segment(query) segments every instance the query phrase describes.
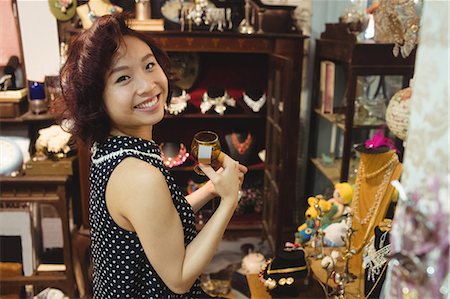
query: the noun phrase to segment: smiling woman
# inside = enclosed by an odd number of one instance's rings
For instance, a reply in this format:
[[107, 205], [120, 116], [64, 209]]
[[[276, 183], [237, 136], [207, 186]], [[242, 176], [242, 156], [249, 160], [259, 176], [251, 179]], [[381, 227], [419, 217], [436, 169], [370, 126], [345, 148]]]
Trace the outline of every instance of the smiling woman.
[[[201, 165], [202, 170], [212, 180], [185, 198], [164, 165], [159, 146], [153, 140], [153, 126], [163, 119], [165, 103], [170, 96], [170, 75], [169, 62], [166, 54], [155, 45], [153, 39], [127, 28], [125, 14], [115, 14], [101, 17], [95, 20], [92, 27], [82, 33], [72, 42], [67, 60], [61, 71], [62, 88], [67, 110], [63, 115], [73, 120], [72, 133], [92, 146], [92, 160], [90, 172], [90, 196], [89, 219], [91, 228], [93, 271], [93, 289], [95, 298], [202, 298], [209, 297], [201, 290], [198, 278], [213, 256], [237, 205], [238, 193], [247, 169], [223, 153], [220, 159], [223, 168], [217, 172], [207, 165]], [[221, 202], [214, 215], [199, 233], [196, 232], [194, 213], [216, 196], [221, 196]]]

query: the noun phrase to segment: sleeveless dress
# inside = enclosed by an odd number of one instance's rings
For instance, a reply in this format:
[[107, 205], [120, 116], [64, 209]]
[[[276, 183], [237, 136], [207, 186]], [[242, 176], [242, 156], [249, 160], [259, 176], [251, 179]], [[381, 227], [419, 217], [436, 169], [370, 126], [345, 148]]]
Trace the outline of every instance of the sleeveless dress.
[[[127, 157], [134, 157], [147, 162], [159, 169], [164, 176], [170, 191], [174, 205], [180, 217], [183, 226], [185, 247], [196, 237], [195, 217], [191, 207], [184, 197], [168, 171], [163, 166], [159, 148], [155, 142], [127, 136], [115, 136], [109, 138], [102, 143], [95, 143], [92, 149], [92, 162], [90, 176], [91, 186], [90, 195], [89, 218], [91, 229], [93, 269], [93, 290], [94, 298], [200, 298], [210, 297], [201, 290], [198, 279], [189, 292], [182, 295], [173, 293], [164, 283], [152, 266], [146, 256], [137, 234], [119, 227], [112, 218], [107, 209], [105, 197], [106, 186], [111, 174], [117, 165]], [[164, 244], [155, 244], [155, 246], [164, 246]], [[149, 200], [159, 200], [156, 198], [149, 198]]]

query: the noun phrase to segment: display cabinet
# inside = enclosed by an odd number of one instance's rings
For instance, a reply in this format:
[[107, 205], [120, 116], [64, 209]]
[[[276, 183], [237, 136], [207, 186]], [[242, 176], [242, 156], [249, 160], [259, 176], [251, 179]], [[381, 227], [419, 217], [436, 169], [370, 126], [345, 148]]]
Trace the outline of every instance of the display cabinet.
[[[309, 154], [310, 159], [309, 174], [318, 173], [325, 176], [330, 183], [349, 181], [349, 170], [352, 165], [352, 152], [354, 144], [364, 141], [368, 134], [367, 130], [383, 127], [384, 121], [373, 122], [368, 124], [354, 122], [355, 112], [355, 100], [361, 91], [357, 80], [369, 76], [378, 76], [383, 79], [387, 76], [401, 76], [401, 82], [399, 88], [407, 86], [414, 73], [415, 49], [407, 58], [395, 57], [392, 52], [393, 44], [382, 44], [371, 41], [358, 42], [353, 34], [349, 33], [345, 24], [326, 24], [326, 31], [321, 34], [321, 38], [317, 39], [315, 53], [312, 98], [313, 107], [311, 114], [311, 124]], [[334, 150], [334, 142], [341, 153], [339, 158], [327, 163], [321, 159], [321, 154], [328, 154]], [[327, 71], [322, 62], [326, 61], [335, 67], [331, 80], [323, 73]], [[313, 181], [306, 184], [309, 188], [308, 194], [315, 194]], [[342, 135], [342, 142], [337, 142], [331, 134]], [[326, 93], [330, 92], [330, 87], [332, 96], [331, 103], [327, 103]], [[331, 127], [331, 132], [323, 129], [324, 123]], [[327, 139], [326, 145], [320, 144], [322, 139]], [[322, 133], [327, 132], [327, 137]], [[361, 132], [366, 130], [366, 134]], [[361, 137], [358, 141], [356, 137]]]
[[[168, 116], [156, 129], [155, 135], [162, 141], [172, 137], [173, 132], [179, 132], [184, 142], [189, 145], [195, 131], [210, 129], [219, 133], [225, 151], [232, 155], [234, 148], [227, 142], [227, 137], [234, 132], [243, 132], [243, 138], [239, 142], [243, 143], [247, 132], [251, 132], [254, 140], [253, 156], [246, 161], [250, 171], [246, 179], [247, 181], [263, 179], [263, 184], [254, 186], [261, 189], [263, 197], [262, 219], [251, 215], [236, 215], [230, 224], [230, 229], [254, 229], [262, 226], [267, 237], [274, 250], [281, 248], [286, 239], [286, 233], [290, 234], [295, 226], [293, 216], [295, 208], [295, 177], [297, 154], [303, 49], [304, 36], [296, 34], [270, 34], [242, 35], [234, 33], [175, 33], [166, 32], [152, 35], [167, 52], [197, 52], [200, 56], [200, 69], [197, 81], [190, 90], [192, 104], [197, 107], [200, 96], [212, 86], [223, 86], [236, 101], [236, 107], [223, 115], [197, 112], [181, 114], [174, 117]], [[254, 88], [263, 90], [266, 94], [266, 104], [258, 113], [251, 109], [243, 100], [243, 93]], [[265, 161], [258, 160], [256, 153], [266, 149]]]

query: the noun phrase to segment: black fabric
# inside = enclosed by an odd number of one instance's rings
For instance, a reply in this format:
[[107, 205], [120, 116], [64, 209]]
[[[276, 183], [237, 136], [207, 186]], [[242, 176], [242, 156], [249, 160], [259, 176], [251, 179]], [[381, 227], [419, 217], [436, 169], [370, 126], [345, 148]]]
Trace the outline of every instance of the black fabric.
[[[375, 275], [375, 279], [369, 278], [367, 268], [365, 271], [364, 289], [364, 293], [367, 299], [372, 298], [380, 298], [380, 296], [383, 284], [386, 277], [387, 263], [385, 263], [382, 267], [379, 274]], [[375, 235], [374, 236], [374, 246], [376, 251], [387, 245], [390, 244], [389, 238], [390, 236], [389, 232], [383, 231], [377, 225], [374, 230]], [[384, 241], [382, 245], [381, 242], [382, 236], [386, 233], [386, 237], [383, 237]]]
[[[161, 171], [164, 176], [170, 191], [174, 205], [178, 213], [183, 226], [185, 247], [196, 237], [195, 217], [191, 207], [182, 194], [171, 175], [163, 165], [161, 160], [159, 147], [155, 142], [127, 136], [115, 136], [107, 139], [103, 144], [94, 144], [90, 177], [91, 185], [90, 196], [89, 217], [91, 228], [93, 268], [93, 284], [94, 298], [205, 298], [210, 297], [201, 290], [198, 279], [188, 293], [181, 295], [173, 293], [164, 283], [148, 260], [136, 232], [127, 231], [116, 224], [109, 213], [106, 204], [105, 197], [106, 185], [115, 167], [127, 157], [134, 157], [149, 163]], [[159, 200], [150, 196], [147, 200]]]

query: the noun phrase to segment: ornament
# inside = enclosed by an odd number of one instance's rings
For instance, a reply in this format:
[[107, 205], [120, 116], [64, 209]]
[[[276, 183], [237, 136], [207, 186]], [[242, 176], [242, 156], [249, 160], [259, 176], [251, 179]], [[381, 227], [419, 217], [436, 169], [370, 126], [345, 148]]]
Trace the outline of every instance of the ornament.
[[410, 110], [410, 100], [412, 92], [411, 86], [401, 90], [394, 94], [389, 103], [386, 112], [386, 120], [388, 127], [398, 139], [406, 140], [409, 122]]

